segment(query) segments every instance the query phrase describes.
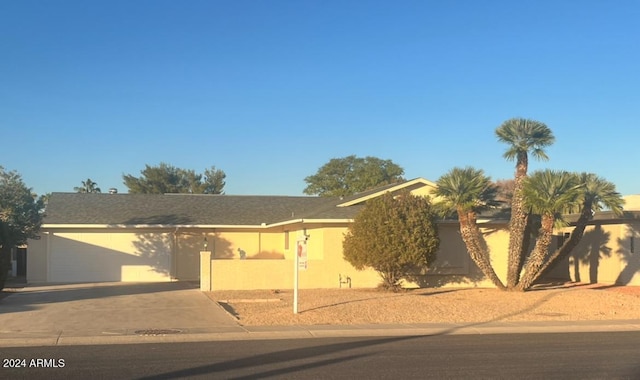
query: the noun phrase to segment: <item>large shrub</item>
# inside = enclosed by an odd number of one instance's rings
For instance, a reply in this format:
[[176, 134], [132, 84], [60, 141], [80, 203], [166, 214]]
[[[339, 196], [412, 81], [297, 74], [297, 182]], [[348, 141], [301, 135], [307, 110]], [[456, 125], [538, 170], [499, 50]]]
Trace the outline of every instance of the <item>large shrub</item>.
[[400, 288], [402, 279], [408, 276], [418, 267], [428, 267], [433, 261], [440, 242], [435, 221], [436, 217], [429, 199], [424, 197], [415, 196], [407, 192], [397, 195], [390, 193], [368, 201], [365, 207], [355, 218], [346, 235], [343, 243], [344, 253], [344, 258], [358, 270], [369, 268], [376, 270], [381, 276], [383, 281], [382, 286], [387, 289], [396, 290]]

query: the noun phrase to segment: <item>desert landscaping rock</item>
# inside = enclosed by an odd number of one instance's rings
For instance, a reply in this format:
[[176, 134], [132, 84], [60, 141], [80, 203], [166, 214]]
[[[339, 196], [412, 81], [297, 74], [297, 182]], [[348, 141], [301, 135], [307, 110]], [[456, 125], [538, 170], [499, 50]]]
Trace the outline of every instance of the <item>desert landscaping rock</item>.
[[508, 292], [484, 288], [449, 288], [408, 290], [397, 293], [384, 292], [374, 289], [299, 289], [298, 314], [293, 314], [293, 290], [282, 290], [277, 296], [280, 302], [246, 302], [252, 300], [275, 299], [273, 292], [269, 290], [243, 291], [213, 291], [206, 294], [215, 301], [227, 300], [227, 310], [235, 316], [241, 325], [252, 326], [383, 324], [426, 323], [459, 323], [533, 321], [583, 321], [624, 320], [640, 318], [640, 287], [615, 287], [599, 285], [566, 284], [527, 292]]

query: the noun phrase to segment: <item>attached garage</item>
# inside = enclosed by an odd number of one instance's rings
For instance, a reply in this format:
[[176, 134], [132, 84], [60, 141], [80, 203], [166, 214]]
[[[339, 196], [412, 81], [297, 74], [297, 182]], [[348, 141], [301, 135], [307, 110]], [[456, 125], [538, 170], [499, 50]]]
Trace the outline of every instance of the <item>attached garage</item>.
[[49, 249], [48, 282], [55, 282], [130, 281], [136, 282], [149, 281], [170, 281], [171, 259], [171, 246], [162, 243], [170, 241], [166, 233], [146, 234], [155, 237], [149, 241], [157, 240], [160, 244], [154, 245], [152, 249], [145, 249], [145, 241], [141, 241], [137, 234], [128, 232], [111, 233], [99, 232], [59, 232], [49, 234]]

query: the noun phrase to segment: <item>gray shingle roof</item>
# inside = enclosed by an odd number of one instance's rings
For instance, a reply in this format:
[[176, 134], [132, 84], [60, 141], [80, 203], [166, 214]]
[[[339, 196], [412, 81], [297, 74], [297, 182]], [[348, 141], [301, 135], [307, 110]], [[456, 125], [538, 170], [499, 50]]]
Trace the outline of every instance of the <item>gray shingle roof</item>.
[[360, 203], [345, 207], [336, 207], [349, 201], [366, 197], [395, 187], [402, 183], [394, 183], [376, 188], [341, 199], [337, 197], [293, 196], [200, 195], [188, 194], [94, 194], [72, 193], [53, 193], [50, 197], [45, 212], [44, 223], [52, 225], [61, 224], [134, 225], [167, 225], [171, 226], [200, 225], [257, 226], [263, 223], [268, 225], [292, 220], [309, 219], [341, 220], [354, 218], [364, 205]]
[[52, 193], [46, 209], [45, 224], [155, 225], [252, 225], [271, 224], [296, 219], [339, 219], [352, 218], [361, 207], [335, 207], [340, 202], [339, 198], [332, 198], [293, 196], [248, 196], [171, 194], [166, 195], [144, 194], [104, 194]]

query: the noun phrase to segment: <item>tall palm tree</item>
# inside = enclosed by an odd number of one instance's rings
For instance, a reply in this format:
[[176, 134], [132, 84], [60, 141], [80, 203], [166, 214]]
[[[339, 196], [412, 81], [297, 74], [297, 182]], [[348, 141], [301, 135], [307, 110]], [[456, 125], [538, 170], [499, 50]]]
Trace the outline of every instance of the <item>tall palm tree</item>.
[[607, 180], [592, 173], [584, 173], [576, 174], [578, 182], [582, 184], [578, 200], [579, 208], [579, 215], [574, 228], [570, 236], [559, 249], [557, 249], [539, 270], [536, 279], [543, 275], [545, 271], [556, 263], [566, 258], [569, 254], [578, 244], [584, 235], [584, 232], [588, 222], [592, 219], [595, 212], [607, 209], [611, 211], [617, 216], [622, 216], [624, 201], [620, 193], [616, 191], [615, 185]]
[[97, 183], [93, 182], [89, 177], [86, 181], [82, 181], [82, 186], [78, 187], [74, 187], [74, 191], [78, 192], [79, 193], [101, 193], [101, 188], [97, 187]]
[[491, 264], [488, 247], [477, 224], [477, 212], [495, 204], [495, 193], [496, 189], [492, 184], [490, 178], [484, 175], [482, 170], [467, 167], [463, 168], [454, 168], [442, 176], [436, 181], [437, 187], [436, 194], [441, 200], [440, 206], [447, 210], [455, 211], [458, 216], [460, 227], [460, 232], [471, 258], [485, 276], [499, 289], [505, 289], [504, 285], [495, 272]]
[[576, 175], [565, 171], [548, 170], [538, 171], [523, 181], [524, 206], [532, 212], [541, 216], [541, 226], [535, 246], [525, 265], [524, 273], [517, 286], [517, 290], [526, 290], [533, 284], [545, 263], [549, 258], [549, 249], [552, 240], [554, 227], [563, 224], [562, 214], [576, 204], [581, 193], [581, 186]]
[[522, 267], [529, 243], [529, 231], [528, 214], [523, 204], [522, 183], [527, 174], [528, 168], [528, 154], [530, 153], [534, 158], [544, 160], [548, 159], [544, 149], [552, 144], [555, 139], [551, 130], [543, 123], [533, 120], [518, 118], [514, 118], [506, 121], [495, 130], [498, 140], [509, 145], [509, 148], [505, 151], [504, 156], [507, 160], [516, 160], [515, 180], [510, 223], [510, 234], [508, 254], [507, 288], [514, 289], [519, 280]]

